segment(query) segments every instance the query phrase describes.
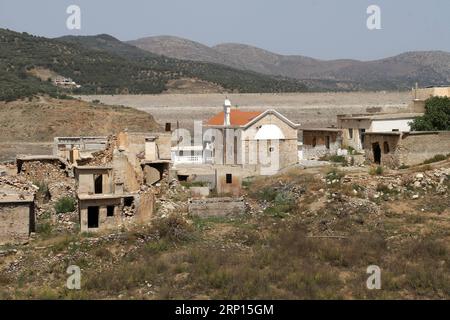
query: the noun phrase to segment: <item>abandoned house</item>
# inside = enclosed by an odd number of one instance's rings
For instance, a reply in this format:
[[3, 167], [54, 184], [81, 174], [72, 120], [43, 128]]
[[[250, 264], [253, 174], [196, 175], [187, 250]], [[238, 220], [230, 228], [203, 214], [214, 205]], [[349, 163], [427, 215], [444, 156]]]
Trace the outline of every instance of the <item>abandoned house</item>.
[[34, 199], [34, 195], [28, 195], [11, 193], [1, 189], [0, 192], [0, 245], [11, 243], [22, 243], [28, 241], [30, 234], [35, 231], [35, 220]]
[[364, 134], [370, 132], [410, 132], [410, 123], [417, 117], [423, 115], [420, 113], [393, 113], [395, 114], [357, 115], [341, 115], [337, 117], [338, 128], [342, 129], [342, 145], [344, 148], [351, 147], [357, 151], [362, 151], [364, 146]]
[[373, 163], [380, 164], [387, 167], [393, 168], [397, 168], [401, 166], [408, 166], [420, 164], [440, 154], [447, 154], [450, 149], [450, 132], [441, 132], [438, 131], [434, 132], [369, 132], [365, 134], [364, 149], [367, 160]]
[[[129, 132], [125, 131], [118, 134], [118, 147], [119, 151], [124, 153], [125, 157], [124, 159], [128, 161], [130, 166], [133, 167], [139, 184], [153, 185], [162, 179], [165, 172], [168, 172], [172, 164], [171, 151], [171, 143], [172, 135], [170, 131], [154, 133]], [[169, 125], [168, 130], [171, 130]]]
[[95, 231], [116, 228], [129, 222], [140, 223], [147, 221], [151, 218], [153, 212], [154, 202], [154, 195], [150, 192], [145, 193], [139, 192], [139, 189], [132, 192], [127, 189], [129, 184], [124, 183], [123, 177], [119, 177], [118, 169], [111, 166], [80, 166], [75, 168], [75, 178], [77, 182], [77, 194], [79, 206], [80, 224], [80, 228], [82, 232], [89, 231]]
[[108, 137], [104, 136], [95, 137], [91, 136], [85, 137], [55, 137], [53, 145], [53, 155], [67, 160], [72, 164], [76, 164], [77, 160], [84, 159], [92, 159], [92, 153], [100, 151], [105, 150], [107, 145]]
[[304, 128], [301, 130], [299, 130], [300, 142], [301, 148], [299, 148], [299, 159], [302, 160], [319, 159], [322, 157], [330, 155], [336, 155], [340, 151], [342, 144], [342, 130], [335, 128]]

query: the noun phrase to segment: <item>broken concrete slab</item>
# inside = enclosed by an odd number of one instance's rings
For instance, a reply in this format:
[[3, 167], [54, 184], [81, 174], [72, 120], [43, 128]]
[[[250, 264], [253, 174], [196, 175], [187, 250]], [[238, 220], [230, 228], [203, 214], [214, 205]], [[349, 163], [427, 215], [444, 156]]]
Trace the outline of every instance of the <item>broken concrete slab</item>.
[[206, 217], [217, 216], [215, 217], [223, 216], [227, 216], [244, 214], [246, 211], [246, 206], [243, 198], [238, 198], [225, 197], [221, 198], [194, 199], [189, 199], [188, 207], [188, 211], [192, 216]]

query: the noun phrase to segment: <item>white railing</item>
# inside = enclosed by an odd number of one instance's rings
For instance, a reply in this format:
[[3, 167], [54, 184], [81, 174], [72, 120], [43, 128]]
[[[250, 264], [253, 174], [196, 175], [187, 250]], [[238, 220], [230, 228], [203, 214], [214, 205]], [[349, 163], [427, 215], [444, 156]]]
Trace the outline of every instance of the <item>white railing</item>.
[[203, 157], [201, 156], [174, 156], [173, 160], [175, 164], [176, 163], [188, 163], [199, 164], [203, 163]]

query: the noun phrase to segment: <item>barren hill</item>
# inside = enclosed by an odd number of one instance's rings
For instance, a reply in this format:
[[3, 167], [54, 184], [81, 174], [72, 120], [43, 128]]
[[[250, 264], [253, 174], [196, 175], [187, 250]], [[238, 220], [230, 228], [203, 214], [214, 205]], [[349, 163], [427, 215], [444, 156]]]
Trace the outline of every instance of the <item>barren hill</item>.
[[28, 142], [51, 142], [55, 136], [100, 135], [106, 135], [115, 133], [126, 128], [132, 131], [149, 131], [160, 127], [149, 113], [126, 107], [98, 105], [77, 100], [61, 100], [44, 97], [30, 101], [0, 102], [0, 143], [13, 141]]
[[299, 55], [282, 55], [244, 44], [226, 43], [210, 47], [185, 39], [164, 36], [138, 39], [130, 43], [144, 50], [174, 58], [219, 63], [245, 70], [249, 70], [264, 74], [282, 76], [306, 80], [336, 81], [346, 83], [354, 83], [351, 89], [408, 89], [417, 82], [424, 86], [431, 85], [443, 85], [450, 82], [450, 53], [441, 51], [425, 51], [409, 52], [379, 60], [369, 61], [362, 61], [346, 59], [334, 60], [321, 60]]

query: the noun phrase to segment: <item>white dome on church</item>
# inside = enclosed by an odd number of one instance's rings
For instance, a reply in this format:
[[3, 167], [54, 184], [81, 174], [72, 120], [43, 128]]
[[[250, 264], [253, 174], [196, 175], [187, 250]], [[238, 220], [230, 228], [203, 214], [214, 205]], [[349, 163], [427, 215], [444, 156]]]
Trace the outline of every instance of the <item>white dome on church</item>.
[[284, 135], [280, 128], [276, 125], [272, 124], [268, 124], [266, 125], [262, 125], [260, 129], [256, 132], [255, 139], [258, 140], [278, 140], [285, 139]]

